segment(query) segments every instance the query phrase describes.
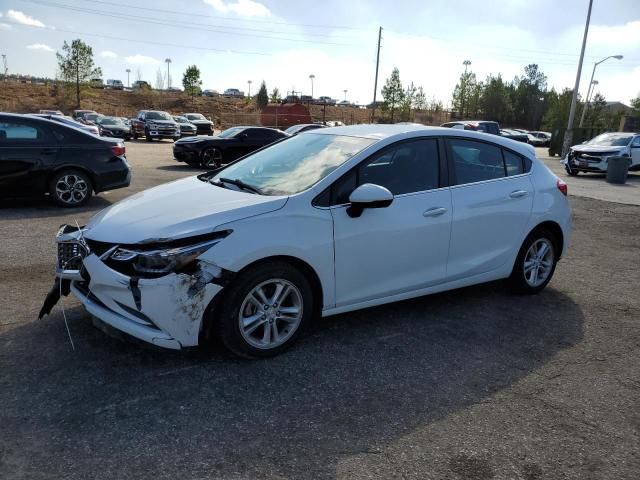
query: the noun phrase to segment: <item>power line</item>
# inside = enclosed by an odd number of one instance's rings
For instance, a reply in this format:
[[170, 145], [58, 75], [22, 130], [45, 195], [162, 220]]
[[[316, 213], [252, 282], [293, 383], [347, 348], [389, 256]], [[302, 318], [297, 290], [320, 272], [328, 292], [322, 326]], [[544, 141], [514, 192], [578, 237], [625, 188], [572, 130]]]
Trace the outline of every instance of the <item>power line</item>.
[[[59, 32], [70, 33], [75, 35], [90, 36], [112, 40], [127, 41], [127, 42], [148, 44], [160, 46], [166, 46], [186, 49], [190, 49], [208, 51], [223, 53], [243, 54], [247, 55], [268, 56], [272, 56], [272, 54], [261, 52], [256, 52], [239, 50], [225, 49], [206, 47], [202, 47], [195, 45], [176, 44], [163, 42], [158, 42], [135, 38], [129, 38], [85, 32], [61, 28], [56, 28], [55, 32]], [[40, 27], [18, 23], [9, 20], [5, 22], [16, 26], [42, 30]]]
[[[58, 9], [63, 9], [91, 15], [97, 15], [101, 17], [109, 17], [127, 21], [166, 26], [172, 28], [186, 29], [191, 30], [199, 30], [228, 35], [261, 38], [291, 42], [297, 42], [329, 45], [358, 47], [363, 45], [313, 40], [308, 40], [297, 38], [266, 35], [249, 33], [241, 33], [236, 30], [258, 31], [269, 33], [283, 33], [286, 35], [307, 35], [290, 32], [281, 32], [270, 30], [244, 29], [235, 27], [217, 26], [185, 22], [168, 21], [156, 18], [151, 18], [128, 14], [116, 13], [50, 2], [43, 0], [26, 0], [36, 4], [51, 7]], [[331, 35], [323, 34], [311, 34], [326, 37]]]
[[[344, 30], [365, 31], [370, 30], [365, 28], [341, 25], [316, 24], [294, 23], [263, 19], [248, 19], [234, 18], [198, 13], [197, 17], [210, 18], [225, 21], [238, 22], [261, 23], [266, 23], [276, 25], [296, 26], [300, 27]], [[92, 4], [103, 4], [112, 7], [120, 7], [150, 12], [167, 13], [186, 16], [193, 17], [193, 13], [189, 13], [182, 11], [156, 8], [142, 7], [125, 3], [120, 3], [101, 0], [83, 0]]]

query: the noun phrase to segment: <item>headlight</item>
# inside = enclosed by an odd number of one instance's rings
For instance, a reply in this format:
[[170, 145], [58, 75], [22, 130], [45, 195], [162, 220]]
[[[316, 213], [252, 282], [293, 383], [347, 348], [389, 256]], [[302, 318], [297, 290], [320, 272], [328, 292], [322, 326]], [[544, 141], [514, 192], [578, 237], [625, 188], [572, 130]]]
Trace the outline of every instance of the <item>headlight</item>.
[[231, 233], [231, 231], [215, 232], [213, 239], [210, 234], [208, 239], [194, 244], [149, 250], [142, 250], [118, 247], [108, 258], [114, 263], [114, 267], [118, 270], [123, 269], [117, 267], [132, 267], [133, 273], [137, 273], [143, 276], [162, 276], [174, 272], [178, 272], [186, 268], [197, 258]]
[[151, 123], [149, 125], [150, 130], [151, 129], [156, 129], [158, 128], [157, 124]]

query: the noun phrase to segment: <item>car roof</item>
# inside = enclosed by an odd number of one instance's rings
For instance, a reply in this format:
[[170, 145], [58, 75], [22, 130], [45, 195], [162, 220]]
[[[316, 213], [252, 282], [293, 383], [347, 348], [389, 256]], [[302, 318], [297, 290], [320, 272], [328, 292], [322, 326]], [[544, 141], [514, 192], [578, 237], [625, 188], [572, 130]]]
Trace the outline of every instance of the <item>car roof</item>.
[[510, 149], [528, 157], [535, 157], [535, 150], [531, 145], [488, 133], [442, 127], [434, 127], [415, 124], [392, 125], [384, 124], [363, 124], [365, 125], [344, 126], [324, 128], [302, 133], [304, 135], [341, 135], [366, 138], [379, 141], [387, 139], [396, 140], [415, 137], [421, 134], [425, 136], [437, 136], [458, 137], [473, 140], [487, 141]]

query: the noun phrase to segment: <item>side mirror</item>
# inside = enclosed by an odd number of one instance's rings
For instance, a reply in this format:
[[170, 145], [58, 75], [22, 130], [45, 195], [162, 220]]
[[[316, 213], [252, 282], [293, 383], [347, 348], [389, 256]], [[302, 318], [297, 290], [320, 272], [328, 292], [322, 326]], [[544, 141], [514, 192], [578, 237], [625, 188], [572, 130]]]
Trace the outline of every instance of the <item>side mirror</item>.
[[585, 141], [581, 142], [581, 144], [587, 144], [587, 143], [586, 139]]
[[384, 208], [390, 206], [393, 200], [393, 194], [386, 188], [379, 185], [367, 183], [359, 186], [349, 196], [350, 205], [347, 209], [347, 213], [350, 217], [355, 218], [361, 216], [365, 208]]
[[238, 137], [241, 141], [245, 141], [245, 139], [246, 139], [248, 135], [245, 133], [240, 133], [238, 136]]

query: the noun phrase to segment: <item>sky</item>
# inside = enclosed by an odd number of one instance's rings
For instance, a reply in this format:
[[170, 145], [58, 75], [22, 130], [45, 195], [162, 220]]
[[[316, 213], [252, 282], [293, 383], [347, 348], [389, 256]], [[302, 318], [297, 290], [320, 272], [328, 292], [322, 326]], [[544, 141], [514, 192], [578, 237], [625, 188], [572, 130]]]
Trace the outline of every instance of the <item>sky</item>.
[[[181, 84], [182, 74], [189, 64], [200, 67], [204, 88], [219, 90], [236, 88], [254, 93], [263, 79], [269, 91], [276, 86], [284, 96], [289, 90], [311, 95], [312, 82], [314, 97], [325, 95], [366, 105], [373, 99], [378, 27], [383, 27], [377, 99], [386, 78], [396, 66], [403, 82], [422, 86], [428, 98], [448, 104], [466, 59], [471, 61], [470, 68], [480, 80], [493, 73], [511, 81], [528, 63], [537, 63], [548, 78], [549, 87], [573, 89], [589, 0], [347, 0], [43, 0], [0, 0], [0, 53], [6, 55], [9, 73], [56, 77], [56, 54], [64, 42], [79, 38], [90, 45], [105, 80], [112, 78], [127, 82], [126, 68], [131, 70], [130, 81], [142, 79], [155, 84], [158, 70], [167, 71], [166, 57], [171, 59], [170, 69], [173, 87]], [[598, 82], [596, 89], [610, 101], [628, 102], [640, 94], [640, 0], [594, 0], [580, 91], [585, 95], [594, 63], [610, 55], [624, 55], [622, 60], [610, 59], [598, 66], [595, 77]]]

